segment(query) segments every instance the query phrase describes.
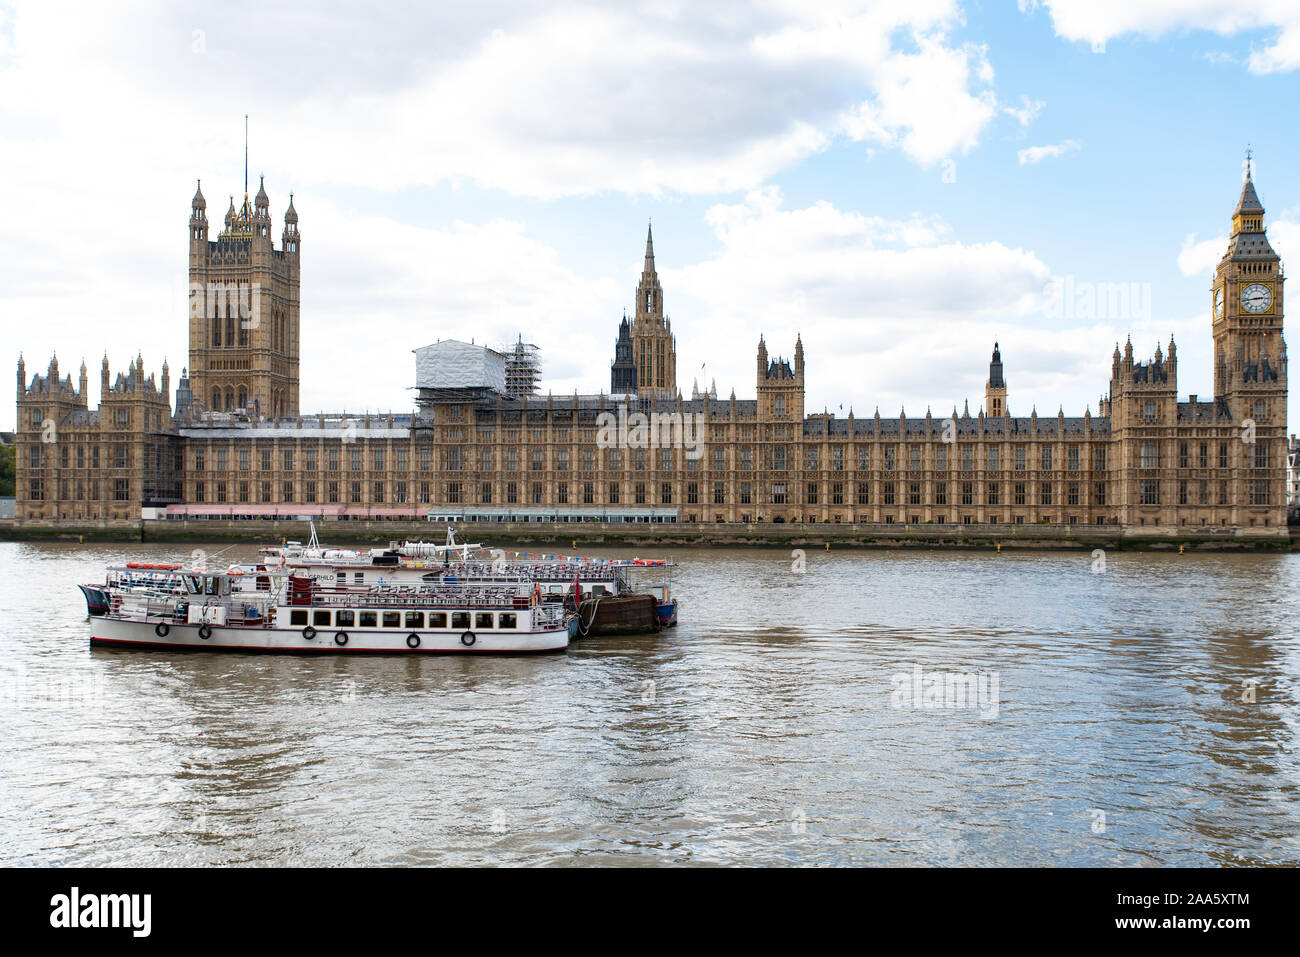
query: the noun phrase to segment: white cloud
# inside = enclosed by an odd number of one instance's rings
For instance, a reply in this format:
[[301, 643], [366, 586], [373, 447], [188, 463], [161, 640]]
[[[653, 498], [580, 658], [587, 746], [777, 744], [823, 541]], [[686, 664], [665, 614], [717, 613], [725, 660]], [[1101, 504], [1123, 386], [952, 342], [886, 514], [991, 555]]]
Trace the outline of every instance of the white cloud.
[[982, 47], [951, 48], [934, 36], [921, 36], [916, 53], [894, 53], [875, 68], [877, 95], [843, 111], [839, 127], [852, 139], [899, 146], [912, 158], [926, 166], [955, 153], [966, 153], [976, 145], [980, 135], [997, 113], [997, 100], [991, 89], [970, 89], [973, 75], [978, 84], [992, 84], [993, 72]]
[[956, 0], [845, 3], [826, 8], [778, 0], [746, 9], [670, 2], [629, 7], [619, 3], [527, 4], [334, 7], [283, 14], [253, 6], [204, 4], [188, 11], [145, 1], [122, 10], [90, 6], [69, 17], [54, 4], [18, 3], [11, 54], [0, 59], [0, 109], [8, 113], [4, 143], [9, 153], [38, 130], [66, 155], [101, 155], [108, 144], [132, 154], [162, 144], [179, 167], [192, 169], [195, 155], [236, 157], [238, 116], [252, 112], [258, 156], [284, 157], [299, 185], [349, 184], [388, 188], [466, 180], [525, 196], [552, 197], [601, 193], [707, 193], [751, 188], [843, 136], [899, 148], [923, 164], [971, 149], [996, 113], [992, 68], [982, 47], [952, 41], [961, 16]]
[[1228, 238], [1224, 236], [1197, 242], [1194, 234], [1189, 234], [1185, 239], [1177, 259], [1178, 266], [1184, 277], [1212, 273], [1215, 267], [1222, 257], [1227, 247]]
[[[1265, 30], [1272, 32], [1267, 45], [1253, 50], [1246, 63], [1253, 73], [1283, 72], [1300, 68], [1300, 6], [1293, 0], [1256, 0], [1247, 4], [1234, 0], [1146, 0], [1140, 3], [1129, 0], [1042, 0], [1041, 5], [1049, 9], [1056, 35], [1068, 40], [1087, 43], [1101, 52], [1109, 40], [1128, 35], [1156, 38], [1169, 33], [1196, 30], [1210, 31], [1222, 36], [1233, 36], [1244, 32]], [[1034, 2], [1028, 11], [1022, 2], [1021, 11], [1031, 12], [1040, 4]]]
[[1067, 153], [1081, 149], [1081, 144], [1072, 139], [1068, 139], [1058, 144], [1029, 147], [1017, 151], [1019, 165], [1029, 165], [1036, 164], [1045, 159], [1057, 158]]
[[1003, 106], [1003, 111], [1017, 120], [1022, 127], [1029, 126], [1041, 113], [1046, 105], [1044, 101], [1038, 100], [1032, 100], [1027, 96], [1021, 95], [1021, 107]]
[[[996, 241], [960, 241], [942, 221], [922, 215], [896, 221], [868, 216], [823, 201], [801, 208], [786, 208], [780, 191], [769, 188], [750, 193], [742, 203], [717, 205], [707, 213], [720, 250], [702, 263], [663, 272], [667, 298], [692, 302], [690, 325], [678, 324], [679, 370], [696, 370], [707, 361], [709, 378], [717, 378], [720, 394], [752, 395], [758, 334], [764, 334], [770, 353], [791, 356], [796, 336], [801, 334], [808, 357], [810, 410], [853, 404], [858, 414], [870, 414], [878, 400], [884, 414], [897, 415], [899, 402], [931, 401], [935, 412], [982, 387], [993, 340], [1014, 330], [1018, 342], [1042, 332], [1044, 339], [1061, 334], [1060, 325], [1037, 321], [1051, 270], [1031, 251], [1008, 247]], [[923, 414], [925, 408], [909, 407], [909, 413]]]

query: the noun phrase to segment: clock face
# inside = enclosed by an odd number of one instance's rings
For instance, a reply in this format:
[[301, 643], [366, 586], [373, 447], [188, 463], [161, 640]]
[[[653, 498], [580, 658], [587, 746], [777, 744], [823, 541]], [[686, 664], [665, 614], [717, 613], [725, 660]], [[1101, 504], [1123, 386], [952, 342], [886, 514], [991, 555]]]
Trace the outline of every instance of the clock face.
[[1267, 310], [1271, 304], [1272, 294], [1270, 288], [1262, 284], [1256, 283], [1245, 287], [1241, 294], [1241, 302], [1244, 309], [1252, 313], [1261, 313]]
[[1217, 319], [1223, 317], [1225, 297], [1224, 289], [1221, 285], [1215, 292], [1214, 299], [1214, 314]]

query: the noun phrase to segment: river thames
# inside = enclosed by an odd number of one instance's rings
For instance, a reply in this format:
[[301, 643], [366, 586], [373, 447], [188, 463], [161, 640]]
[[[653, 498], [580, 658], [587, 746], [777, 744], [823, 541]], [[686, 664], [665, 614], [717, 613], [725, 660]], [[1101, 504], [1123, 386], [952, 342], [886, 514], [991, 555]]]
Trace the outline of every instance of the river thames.
[[[1300, 865], [1300, 771], [1296, 757], [1300, 696], [1300, 555], [895, 551], [672, 548], [682, 624], [655, 636], [579, 640], [564, 654], [535, 657], [322, 657], [90, 650], [85, 604], [75, 584], [101, 579], [107, 562], [189, 560], [193, 545], [0, 545], [0, 708], [6, 735], [0, 758], [0, 862], [10, 865], [775, 865]], [[254, 547], [222, 551], [220, 562], [253, 559]], [[631, 557], [632, 551], [585, 548], [577, 554]]]

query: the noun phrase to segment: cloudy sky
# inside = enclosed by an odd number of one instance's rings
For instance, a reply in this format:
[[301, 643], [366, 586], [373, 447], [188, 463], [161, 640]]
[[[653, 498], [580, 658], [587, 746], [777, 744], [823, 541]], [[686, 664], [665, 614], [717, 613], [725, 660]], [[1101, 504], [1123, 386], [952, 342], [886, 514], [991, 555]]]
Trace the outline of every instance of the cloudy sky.
[[87, 359], [94, 405], [102, 354], [119, 370], [140, 350], [149, 369], [186, 365], [186, 223], [197, 178], [216, 220], [243, 186], [243, 116], [250, 114], [252, 187], [263, 173], [278, 225], [292, 190], [303, 236], [302, 409], [409, 410], [414, 347], [445, 337], [504, 344], [521, 334], [543, 349], [545, 392], [606, 391], [618, 319], [632, 305], [649, 220], [678, 349], [679, 387], [716, 380], [719, 395], [754, 396], [754, 352], [761, 332], [773, 354], [789, 355], [800, 333], [808, 356], [808, 409], [891, 415], [979, 407], [993, 341], [1001, 341], [1013, 414], [1080, 413], [1107, 389], [1111, 348], [1130, 334], [1140, 357], [1176, 336], [1181, 393], [1211, 393], [1209, 278], [1223, 248], [1249, 142], [1275, 248], [1300, 257], [1300, 143], [1300, 7], [1292, 0], [1110, 0], [694, 3], [482, 2], [467, 4], [133, 3], [0, 2], [0, 313], [11, 370], [21, 350], [32, 373], [56, 352], [65, 373]]

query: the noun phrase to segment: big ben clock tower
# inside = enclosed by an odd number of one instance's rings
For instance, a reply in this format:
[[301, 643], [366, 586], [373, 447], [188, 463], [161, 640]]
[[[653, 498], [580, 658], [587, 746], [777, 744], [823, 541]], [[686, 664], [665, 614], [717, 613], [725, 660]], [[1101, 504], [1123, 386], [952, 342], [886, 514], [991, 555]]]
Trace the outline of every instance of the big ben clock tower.
[[1214, 389], [1216, 397], [1232, 417], [1285, 426], [1286, 404], [1286, 359], [1283, 335], [1283, 273], [1281, 261], [1266, 238], [1263, 207], [1256, 193], [1248, 153], [1246, 178], [1232, 218], [1232, 228], [1228, 248], [1218, 265], [1211, 291], [1214, 350]]

